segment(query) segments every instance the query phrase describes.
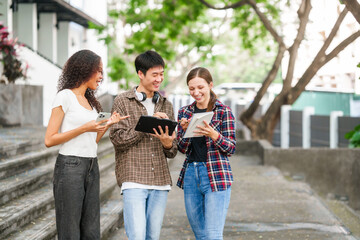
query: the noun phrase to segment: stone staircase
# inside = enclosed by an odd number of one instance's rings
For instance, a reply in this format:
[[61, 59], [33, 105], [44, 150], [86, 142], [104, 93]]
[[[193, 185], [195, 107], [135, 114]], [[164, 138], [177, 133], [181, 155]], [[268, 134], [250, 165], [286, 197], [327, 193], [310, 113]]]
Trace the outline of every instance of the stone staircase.
[[[0, 129], [0, 239], [19, 239], [24, 240], [37, 239], [56, 239], [56, 232], [54, 202], [52, 187], [53, 170], [59, 147], [45, 148], [43, 142], [45, 132], [45, 128], [41, 127], [24, 127], [20, 128], [6, 128]], [[99, 143], [98, 152], [98, 156], [100, 172], [101, 226], [101, 238], [106, 239], [110, 232], [121, 224], [122, 220], [122, 203], [120, 199], [120, 191], [117, 185], [114, 172], [115, 158], [112, 144], [106, 134]]]

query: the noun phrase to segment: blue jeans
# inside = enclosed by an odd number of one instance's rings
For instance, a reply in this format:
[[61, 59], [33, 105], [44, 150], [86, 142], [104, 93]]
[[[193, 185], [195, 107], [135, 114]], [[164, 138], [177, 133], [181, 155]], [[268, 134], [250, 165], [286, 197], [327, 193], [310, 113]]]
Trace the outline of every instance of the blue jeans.
[[231, 193], [231, 187], [224, 191], [212, 192], [207, 170], [206, 163], [200, 162], [194, 162], [189, 164], [186, 170], [184, 180], [184, 196], [186, 212], [189, 222], [197, 240], [214, 240], [223, 239], [223, 232], [227, 211], [229, 205]]
[[88, 158], [72, 156], [67, 156], [59, 154], [57, 158], [54, 171], [53, 188], [55, 202], [56, 224], [58, 235], [58, 239], [75, 240], [83, 239], [90, 240], [100, 240], [100, 211], [99, 188], [99, 171], [97, 158]]
[[167, 201], [168, 191], [164, 190], [140, 189], [123, 189], [124, 215], [124, 223], [127, 236], [129, 240], [158, 240], [160, 236], [160, 232]]

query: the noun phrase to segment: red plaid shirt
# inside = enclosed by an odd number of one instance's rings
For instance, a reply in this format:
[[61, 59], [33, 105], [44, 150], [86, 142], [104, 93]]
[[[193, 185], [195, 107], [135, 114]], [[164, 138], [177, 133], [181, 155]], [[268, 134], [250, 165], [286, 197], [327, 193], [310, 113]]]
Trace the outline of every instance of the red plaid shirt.
[[[221, 134], [215, 142], [210, 137], [206, 137], [207, 155], [207, 161], [206, 163], [211, 187], [213, 192], [225, 190], [230, 187], [233, 180], [233, 177], [228, 157], [235, 152], [235, 147], [236, 143], [235, 136], [235, 122], [234, 117], [229, 107], [217, 100], [213, 109], [214, 115], [210, 123], [213, 128]], [[189, 157], [191, 153], [191, 144], [192, 138], [183, 138], [185, 132], [179, 124], [178, 127], [177, 137], [178, 143], [178, 150], [186, 155], [186, 156], [177, 184], [181, 188], [183, 188], [183, 181]], [[194, 113], [196, 101], [190, 105], [180, 108], [178, 114], [178, 120], [185, 118], [190, 119]]]

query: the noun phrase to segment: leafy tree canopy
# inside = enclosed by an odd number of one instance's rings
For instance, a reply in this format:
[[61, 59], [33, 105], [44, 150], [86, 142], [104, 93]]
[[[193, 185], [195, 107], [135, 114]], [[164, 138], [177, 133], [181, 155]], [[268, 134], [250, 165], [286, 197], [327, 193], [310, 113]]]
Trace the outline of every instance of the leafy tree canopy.
[[[109, 65], [111, 69], [109, 75], [114, 80], [126, 79], [122, 87], [129, 88], [129, 82], [136, 82], [137, 78], [133, 71], [132, 61], [136, 55], [149, 49], [157, 50], [167, 62], [167, 70], [173, 72], [170, 82], [183, 81], [185, 72], [196, 65], [208, 66], [218, 73], [219, 81], [241, 81], [245, 82], [254, 81], [261, 82], [276, 54], [266, 54], [265, 50], [273, 53], [277, 50], [271, 48], [273, 40], [250, 7], [246, 6], [239, 8], [220, 11], [211, 10], [200, 1], [177, 0], [156, 0], [152, 1], [140, 0], [128, 0], [119, 7], [112, 6], [108, 16], [112, 19], [106, 28], [91, 25], [91, 27], [97, 29], [102, 39], [111, 48]], [[263, 9], [277, 25], [279, 17], [279, 0], [258, 0]], [[120, 21], [123, 29], [125, 41], [121, 50], [116, 45], [116, 23]], [[249, 54], [258, 59], [258, 55], [269, 56], [255, 66]], [[224, 6], [237, 2], [233, 1], [208, 1], [217, 6]], [[226, 66], [230, 63], [238, 67], [237, 71], [230, 69], [219, 70], [218, 66]], [[247, 72], [247, 77], [240, 79], [243, 72]]]

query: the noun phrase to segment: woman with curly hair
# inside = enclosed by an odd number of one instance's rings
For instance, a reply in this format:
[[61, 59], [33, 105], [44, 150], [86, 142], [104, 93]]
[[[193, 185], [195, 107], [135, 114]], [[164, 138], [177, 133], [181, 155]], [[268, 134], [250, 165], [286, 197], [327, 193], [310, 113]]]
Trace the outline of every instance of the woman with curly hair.
[[97, 115], [103, 109], [95, 96], [95, 92], [103, 78], [103, 67], [101, 59], [98, 55], [89, 50], [81, 50], [72, 55], [65, 64], [58, 85], [58, 92], [52, 105], [52, 111], [45, 136], [45, 145], [49, 147], [61, 144], [55, 166], [53, 179], [56, 217], [56, 223], [58, 234], [58, 239], [100, 239], [100, 211], [99, 188], [99, 170], [97, 160], [97, 144], [101, 138], [110, 126], [126, 118], [114, 112], [109, 120], [96, 122]]

